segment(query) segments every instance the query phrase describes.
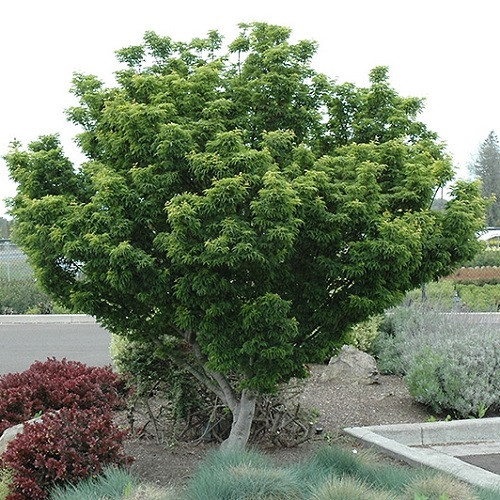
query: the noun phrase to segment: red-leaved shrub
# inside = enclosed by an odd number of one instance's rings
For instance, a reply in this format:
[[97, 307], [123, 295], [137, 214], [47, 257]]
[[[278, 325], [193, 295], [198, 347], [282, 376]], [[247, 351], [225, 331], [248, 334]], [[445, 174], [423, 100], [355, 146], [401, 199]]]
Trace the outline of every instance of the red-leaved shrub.
[[38, 413], [72, 407], [83, 409], [91, 408], [96, 406], [101, 407], [118, 408], [123, 404], [122, 395], [124, 391], [124, 384], [118, 375], [113, 373], [109, 368], [95, 367], [89, 367], [82, 363], [51, 358], [44, 362], [34, 362], [27, 371], [0, 376], [0, 435], [8, 427], [28, 420]]
[[107, 408], [78, 409], [73, 407], [61, 409], [58, 413], [48, 413], [43, 416], [41, 422], [26, 424], [23, 432], [10, 442], [0, 461], [0, 467], [10, 469], [14, 473], [13, 491], [7, 496], [7, 500], [47, 499], [53, 486], [76, 481], [100, 474], [106, 465], [126, 465], [130, 459], [124, 455], [122, 445], [127, 432], [119, 430], [112, 421], [112, 412]]

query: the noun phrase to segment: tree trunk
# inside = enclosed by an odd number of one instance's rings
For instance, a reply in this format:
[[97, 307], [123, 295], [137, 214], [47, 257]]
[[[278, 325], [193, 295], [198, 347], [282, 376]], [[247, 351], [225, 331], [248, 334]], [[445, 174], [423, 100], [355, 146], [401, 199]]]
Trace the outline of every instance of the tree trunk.
[[252, 423], [254, 417], [257, 395], [245, 389], [241, 394], [241, 398], [234, 409], [232, 409], [233, 416], [233, 420], [230, 433], [228, 437], [221, 445], [221, 449], [228, 450], [237, 450], [245, 448], [249, 438]]

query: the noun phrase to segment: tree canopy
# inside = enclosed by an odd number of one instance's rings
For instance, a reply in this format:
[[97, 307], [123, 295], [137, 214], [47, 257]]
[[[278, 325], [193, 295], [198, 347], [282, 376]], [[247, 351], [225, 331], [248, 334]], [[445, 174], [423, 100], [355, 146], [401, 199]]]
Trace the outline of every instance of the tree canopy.
[[487, 225], [491, 227], [500, 227], [500, 146], [496, 134], [492, 131], [481, 145], [478, 150], [475, 160], [469, 166], [469, 170], [473, 176], [480, 179], [482, 183], [482, 194], [486, 197], [492, 197], [491, 203], [487, 209]]
[[2, 217], [0, 217], [0, 238], [4, 239], [8, 239], [10, 236], [11, 221], [8, 220]]
[[246, 443], [256, 394], [271, 391], [294, 376], [306, 376], [305, 363], [323, 361], [350, 326], [399, 302], [406, 291], [446, 274], [477, 251], [475, 232], [483, 226], [484, 203], [477, 183], [457, 182], [444, 212], [430, 210], [436, 191], [454, 177], [451, 162], [437, 136], [417, 119], [423, 105], [421, 99], [401, 97], [389, 84], [387, 67], [374, 68], [367, 88], [338, 83], [313, 69], [310, 61], [317, 48], [313, 41], [292, 42], [289, 28], [259, 23], [241, 25], [240, 35], [225, 49], [217, 31], [183, 44], [147, 31], [142, 44], [116, 52], [122, 68], [116, 72], [116, 86], [106, 87], [96, 76], [76, 74], [71, 88], [80, 103], [67, 111], [69, 119], [83, 129], [77, 140], [88, 161], [76, 168], [64, 155], [57, 136], [43, 136], [24, 149], [16, 143], [6, 157], [13, 179], [20, 185], [12, 206], [16, 237], [26, 251], [42, 285], [65, 306], [93, 315], [113, 332], [153, 344], [221, 396], [233, 413], [234, 446]]

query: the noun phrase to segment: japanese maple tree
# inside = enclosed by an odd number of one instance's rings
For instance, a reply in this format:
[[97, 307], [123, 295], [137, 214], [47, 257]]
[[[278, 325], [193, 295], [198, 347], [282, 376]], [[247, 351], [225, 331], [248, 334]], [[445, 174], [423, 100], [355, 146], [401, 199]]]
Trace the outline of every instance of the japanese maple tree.
[[233, 426], [224, 446], [241, 447], [248, 441], [257, 395], [276, 390], [283, 381], [306, 375], [305, 363], [325, 360], [350, 326], [399, 302], [406, 291], [444, 275], [478, 250], [475, 232], [483, 226], [485, 206], [477, 184], [457, 182], [444, 212], [430, 209], [435, 192], [454, 177], [451, 162], [437, 136], [418, 120], [422, 100], [402, 97], [389, 85], [386, 67], [374, 68], [367, 88], [338, 83], [313, 69], [310, 62], [317, 48], [313, 41], [292, 42], [290, 29], [262, 23], [242, 25], [240, 35], [225, 48], [217, 31], [183, 44], [148, 31], [142, 44], [116, 52], [122, 68], [116, 72], [116, 86], [106, 86], [94, 76], [75, 74], [72, 90], [80, 104], [68, 111], [69, 119], [84, 129], [76, 140], [89, 160], [77, 168], [65, 157], [57, 136], [43, 136], [26, 149], [15, 143], [6, 157], [13, 178], [20, 186], [12, 204], [17, 240], [26, 251], [42, 285], [65, 306], [96, 316], [111, 331], [148, 343], [188, 371], [220, 397], [232, 412]]

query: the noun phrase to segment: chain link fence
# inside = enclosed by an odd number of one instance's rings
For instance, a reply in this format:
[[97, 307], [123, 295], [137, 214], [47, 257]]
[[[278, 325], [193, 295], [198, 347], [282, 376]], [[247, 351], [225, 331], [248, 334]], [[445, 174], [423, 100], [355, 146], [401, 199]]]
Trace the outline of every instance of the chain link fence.
[[7, 282], [33, 279], [33, 271], [28, 263], [26, 255], [9, 239], [0, 239], [0, 281], [5, 281]]
[[8, 239], [0, 239], [0, 314], [7, 314], [44, 313], [52, 311], [53, 307], [52, 303], [48, 296], [41, 290], [36, 282], [33, 271], [28, 262], [27, 257], [18, 246]]

